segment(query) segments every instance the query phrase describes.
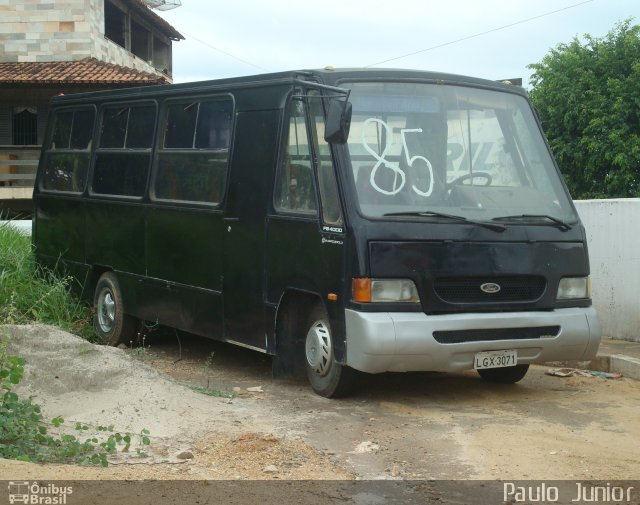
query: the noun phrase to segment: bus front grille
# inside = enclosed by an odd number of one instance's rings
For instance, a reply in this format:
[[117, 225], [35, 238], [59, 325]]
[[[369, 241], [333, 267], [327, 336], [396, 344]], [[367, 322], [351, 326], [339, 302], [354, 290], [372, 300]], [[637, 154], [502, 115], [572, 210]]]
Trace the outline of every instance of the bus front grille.
[[440, 278], [435, 280], [434, 285], [435, 292], [440, 299], [448, 303], [484, 303], [507, 302], [533, 302], [537, 300], [543, 295], [546, 288], [546, 278], [539, 276], [505, 276], [501, 277], [470, 277]]

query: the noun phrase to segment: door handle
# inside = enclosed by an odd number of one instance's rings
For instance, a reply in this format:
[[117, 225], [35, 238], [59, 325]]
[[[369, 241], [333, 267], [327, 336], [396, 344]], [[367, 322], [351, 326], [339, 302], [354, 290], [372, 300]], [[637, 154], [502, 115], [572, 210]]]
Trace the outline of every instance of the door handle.
[[223, 217], [223, 222], [228, 223], [229, 223], [227, 227], [227, 232], [229, 232], [230, 233], [232, 228], [231, 227], [230, 223], [240, 222], [240, 218], [238, 217]]

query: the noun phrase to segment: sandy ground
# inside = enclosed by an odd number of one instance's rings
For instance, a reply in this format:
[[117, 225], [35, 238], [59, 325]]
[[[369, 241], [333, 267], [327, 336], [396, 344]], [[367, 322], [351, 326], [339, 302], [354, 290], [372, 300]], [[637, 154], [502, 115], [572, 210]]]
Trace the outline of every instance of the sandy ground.
[[[78, 337], [51, 327], [36, 325], [30, 326], [3, 327], [10, 336], [9, 352], [24, 357], [27, 362], [24, 379], [15, 391], [39, 404], [47, 418], [63, 416], [67, 430], [79, 422], [95, 426], [114, 426], [114, 432], [138, 434], [145, 428], [151, 433], [151, 445], [145, 448], [134, 442], [129, 454], [119, 453], [108, 468], [83, 468], [66, 465], [35, 465], [0, 459], [0, 473], [5, 479], [62, 478], [91, 479], [350, 479], [352, 474], [331, 462], [298, 436], [279, 430], [275, 436], [270, 428], [276, 428], [267, 418], [262, 423], [251, 411], [251, 402], [239, 401], [202, 394], [172, 380], [123, 350], [89, 343]], [[139, 446], [149, 457], [141, 458], [133, 451]], [[56, 433], [56, 428], [50, 427], [50, 433]]]
[[[640, 475], [640, 382], [628, 379], [609, 380], [596, 377], [553, 377], [545, 374], [547, 367], [535, 366], [517, 386], [504, 386], [485, 383], [473, 371], [456, 374], [388, 374], [364, 377], [359, 393], [345, 400], [328, 400], [314, 395], [303, 380], [272, 380], [269, 356], [205, 339], [168, 337], [155, 339], [145, 349], [122, 350], [92, 345], [74, 336], [43, 326], [0, 328], [11, 336], [11, 350], [27, 359], [27, 371], [20, 392], [34, 397], [50, 418], [61, 414], [65, 420], [115, 426], [115, 430], [139, 433], [144, 427], [152, 433], [152, 443], [146, 459], [120, 454], [107, 469], [54, 465], [43, 466], [0, 460], [0, 475], [7, 479], [262, 479], [273, 480], [306, 479], [417, 479], [637, 479]], [[235, 394], [233, 399], [209, 396], [192, 390], [189, 385]]]

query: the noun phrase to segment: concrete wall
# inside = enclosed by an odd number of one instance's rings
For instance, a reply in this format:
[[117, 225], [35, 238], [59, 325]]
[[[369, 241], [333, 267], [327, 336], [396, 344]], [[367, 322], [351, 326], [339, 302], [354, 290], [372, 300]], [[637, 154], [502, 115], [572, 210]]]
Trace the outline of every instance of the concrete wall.
[[603, 334], [613, 338], [640, 341], [640, 199], [613, 199], [601, 200], [575, 201], [576, 206], [586, 229], [589, 251], [593, 292], [593, 300], [602, 324]]

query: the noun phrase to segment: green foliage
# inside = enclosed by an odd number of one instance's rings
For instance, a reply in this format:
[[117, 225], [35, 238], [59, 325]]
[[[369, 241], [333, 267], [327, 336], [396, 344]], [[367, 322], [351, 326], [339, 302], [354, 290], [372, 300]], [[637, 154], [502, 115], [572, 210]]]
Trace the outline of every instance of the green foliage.
[[[7, 355], [5, 341], [0, 343], [0, 457], [40, 463], [49, 462], [71, 463], [90, 465], [108, 466], [108, 456], [119, 451], [128, 452], [133, 441], [130, 433], [122, 434], [113, 432], [113, 426], [96, 426], [95, 431], [105, 433], [106, 438], [85, 435], [92, 427], [85, 423], [75, 422], [75, 435], [66, 434], [50, 435], [39, 406], [35, 404], [29, 399], [21, 399], [11, 388], [20, 382], [24, 373], [25, 360], [19, 357]], [[141, 448], [150, 444], [149, 431], [143, 428], [138, 437], [137, 455], [145, 456]], [[60, 428], [64, 422], [63, 417], [55, 417], [50, 423], [53, 428]], [[85, 439], [80, 438], [84, 433]]]
[[35, 321], [53, 325], [91, 339], [95, 339], [95, 332], [92, 325], [89, 308], [74, 297], [69, 289], [73, 280], [69, 277], [61, 277], [38, 266], [35, 262], [30, 239], [10, 226], [0, 226], [0, 324], [23, 324]]
[[585, 34], [583, 43], [576, 37], [570, 43], [558, 45], [537, 64], [529, 65], [533, 68], [531, 98], [539, 111], [544, 129], [564, 177], [574, 198], [640, 197], [640, 26], [631, 24], [631, 20], [626, 20], [618, 25], [603, 38], [595, 38]]

